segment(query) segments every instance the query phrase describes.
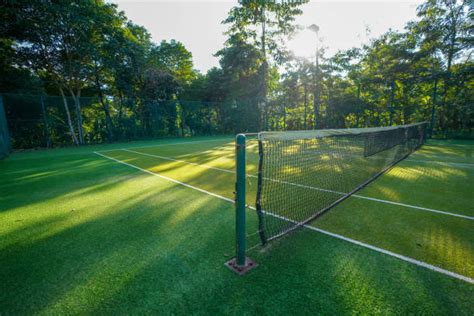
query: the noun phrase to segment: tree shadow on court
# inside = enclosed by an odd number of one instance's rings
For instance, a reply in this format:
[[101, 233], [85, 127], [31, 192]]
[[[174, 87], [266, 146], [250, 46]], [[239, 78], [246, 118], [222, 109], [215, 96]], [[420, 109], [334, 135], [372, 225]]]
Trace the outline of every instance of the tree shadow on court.
[[162, 160], [153, 157], [145, 156], [127, 152], [118, 152], [109, 156], [111, 157], [130, 164], [139, 168], [191, 185], [229, 198], [233, 198], [235, 175], [234, 173], [218, 170], [177, 162]]
[[[52, 308], [59, 303], [67, 305], [84, 304], [94, 306], [99, 303], [93, 295], [90, 302], [69, 302], [71, 293], [80, 296], [83, 291], [107, 289], [107, 283], [117, 286], [114, 282], [116, 278], [124, 278], [118, 282], [124, 282], [132, 276], [132, 271], [143, 265], [144, 260], [156, 260], [165, 266], [170, 265], [176, 268], [177, 262], [172, 262], [172, 258], [179, 258], [181, 253], [200, 250], [228, 239], [224, 249], [233, 246], [230, 237], [234, 234], [223, 235], [226, 231], [231, 233], [233, 221], [224, 202], [217, 202], [212, 198], [196, 199], [197, 194], [190, 194], [174, 184], [164, 189], [155, 190], [153, 186], [117, 197], [106, 193], [114, 188], [102, 188], [104, 196], [111, 198], [99, 213], [86, 209], [75, 214], [67, 213], [46, 218], [27, 225], [25, 230], [16, 231], [11, 235], [1, 236], [14, 242], [2, 248], [0, 256], [2, 281], [1, 310], [5, 312], [37, 312], [47, 308]], [[205, 224], [212, 224], [209, 228], [219, 227], [216, 234], [214, 229], [203, 229]], [[200, 235], [200, 241], [196, 240], [196, 235]]]
[[[38, 213], [28, 210], [29, 217], [18, 228], [2, 235], [0, 255], [0, 313], [15, 314], [47, 313], [52, 314], [138, 314], [142, 313], [187, 314], [307, 314], [390, 313], [399, 314], [416, 313], [465, 314], [474, 308], [471, 299], [472, 285], [312, 231], [299, 230], [276, 242], [266, 251], [253, 250], [249, 254], [260, 266], [243, 277], [235, 275], [223, 265], [234, 252], [234, 212], [232, 204], [149, 175], [100, 157], [85, 157], [76, 162], [62, 161], [50, 169], [39, 166], [1, 184], [3, 189], [9, 183], [14, 185], [13, 196], [8, 196], [6, 208], [21, 215], [25, 205], [38, 206]], [[205, 183], [212, 192], [233, 190], [233, 182], [200, 168], [185, 181], [197, 185]], [[129, 156], [119, 156], [139, 167], [181, 177], [188, 169], [170, 165], [158, 166], [155, 160], [145, 161]], [[70, 210], [75, 203], [80, 204], [75, 211]]]
[[124, 168], [120, 168], [116, 169], [108, 181], [104, 182], [100, 181], [102, 177], [110, 174], [110, 162], [93, 154], [89, 154], [85, 156], [75, 157], [75, 159], [45, 159], [37, 160], [28, 164], [24, 162], [7, 162], [11, 165], [2, 169], [2, 178], [0, 181], [1, 200], [0, 213], [12, 209], [43, 202], [48, 202], [49, 200], [62, 197], [67, 194], [81, 190], [85, 193], [92, 188], [98, 188], [111, 185], [119, 181], [124, 181], [134, 175]]
[[[460, 281], [454, 280], [411, 265], [334, 239], [309, 232], [299, 231], [273, 246], [266, 253], [255, 256], [260, 266], [245, 277], [236, 276], [222, 266], [221, 257], [212, 250], [206, 259], [198, 258], [202, 254], [172, 256], [165, 260], [149, 260], [107, 301], [102, 302], [94, 309], [94, 313], [106, 312], [119, 313], [131, 310], [138, 313], [150, 312], [180, 314], [194, 313], [245, 314], [341, 314], [352, 313], [371, 314], [376, 312], [402, 314], [412, 312], [466, 312], [473, 305], [466, 300], [470, 286]], [[437, 291], [431, 291], [432, 287], [448, 289], [453, 296]]]
[[[0, 254], [2, 288], [0, 292], [1, 310], [7, 314], [56, 313], [144, 313], [149, 312], [178, 314], [191, 313], [270, 313], [274, 314], [307, 313], [341, 314], [355, 311], [360, 313], [387, 312], [401, 313], [433, 311], [463, 313], [473, 306], [467, 298], [472, 287], [461, 282], [314, 232], [300, 230], [277, 242], [265, 252], [254, 251], [249, 254], [259, 263], [259, 267], [243, 278], [235, 275], [222, 264], [232, 255], [234, 239], [234, 214], [232, 205], [209, 196], [145, 175], [139, 175], [129, 180], [127, 190], [110, 173], [99, 181], [115, 183], [97, 188], [87, 194], [100, 200], [101, 208], [95, 209], [97, 201], [84, 201], [84, 208], [76, 214], [64, 213], [30, 225], [32, 232], [3, 248]], [[450, 296], [440, 290], [432, 291], [433, 288], [447, 289]], [[15, 231], [16, 235], [23, 236], [27, 231]], [[16, 236], [6, 236], [11, 240]]]
[[401, 163], [365, 188], [360, 194], [366, 196], [430, 208], [437, 210], [471, 216], [474, 216], [472, 205], [472, 191], [469, 185], [474, 177], [474, 169], [458, 168], [445, 165], [440, 165], [423, 163], [419, 163], [415, 161], [402, 161]]

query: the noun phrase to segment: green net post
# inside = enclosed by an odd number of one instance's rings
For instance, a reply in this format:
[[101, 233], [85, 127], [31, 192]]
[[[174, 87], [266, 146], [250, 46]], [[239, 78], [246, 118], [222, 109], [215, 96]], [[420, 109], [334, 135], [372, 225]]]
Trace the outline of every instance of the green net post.
[[236, 257], [227, 262], [226, 265], [232, 270], [241, 275], [243, 275], [257, 265], [252, 260], [246, 257], [246, 137], [243, 133], [236, 136], [236, 170], [235, 199], [236, 221]]
[[245, 265], [245, 251], [246, 247], [245, 230], [245, 213], [246, 205], [245, 207], [246, 189], [246, 137], [242, 133], [236, 136], [236, 201], [235, 205], [236, 211], [236, 236], [237, 246], [236, 261], [239, 266]]
[[432, 138], [435, 122], [436, 112], [436, 105], [437, 93], [437, 89], [438, 79], [436, 78], [434, 82], [433, 88], [432, 101], [431, 118], [431, 122], [429, 132], [429, 138]]

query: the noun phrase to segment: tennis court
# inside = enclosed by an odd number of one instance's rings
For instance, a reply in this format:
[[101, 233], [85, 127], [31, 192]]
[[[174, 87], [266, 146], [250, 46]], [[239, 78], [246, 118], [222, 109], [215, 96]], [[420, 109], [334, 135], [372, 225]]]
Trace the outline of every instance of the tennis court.
[[2, 288], [0, 300], [6, 313], [60, 313], [89, 312], [138, 313], [148, 311], [178, 313], [305, 313], [384, 313], [470, 314], [474, 309], [472, 294], [474, 289], [474, 214], [472, 189], [474, 185], [474, 141], [430, 141], [408, 158], [316, 220], [266, 247], [260, 245], [257, 230], [257, 216], [254, 210], [257, 185], [258, 154], [257, 141], [249, 140], [247, 148], [248, 256], [257, 261], [258, 267], [243, 277], [233, 274], [223, 264], [234, 255], [235, 233], [234, 187], [235, 183], [235, 150], [233, 137], [207, 137], [97, 146], [86, 148], [18, 153], [0, 163], [1, 180], [0, 215], [0, 256]]

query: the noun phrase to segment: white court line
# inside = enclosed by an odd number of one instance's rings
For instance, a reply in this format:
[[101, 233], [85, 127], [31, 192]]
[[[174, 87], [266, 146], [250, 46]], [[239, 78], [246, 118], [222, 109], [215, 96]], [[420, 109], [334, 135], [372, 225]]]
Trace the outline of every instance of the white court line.
[[453, 162], [425, 160], [409, 158], [407, 159], [405, 159], [405, 161], [414, 162], [426, 163], [430, 164], [439, 164], [458, 167], [465, 168], [474, 168], [474, 164], [472, 163], [463, 163]]
[[[303, 225], [305, 228], [330, 236], [362, 247], [394, 257], [406, 262], [443, 274], [469, 283], [474, 284], [474, 279], [427, 263], [380, 248], [337, 234], [307, 225]], [[133, 168], [146, 173], [172, 182], [195, 190], [234, 204], [234, 200], [222, 196], [199, 188], [176, 180], [150, 171], [114, 158], [105, 155], [98, 152], [93, 152], [102, 157]], [[278, 216], [279, 217], [292, 222], [294, 221]], [[249, 207], [254, 210], [256, 208]]]
[[198, 166], [203, 168], [216, 170], [225, 172], [230, 173], [234, 173], [236, 172], [232, 170], [215, 167], [210, 166], [208, 165], [195, 163], [176, 159], [168, 157], [162, 156], [146, 153], [135, 151], [129, 149], [123, 148], [122, 151], [138, 154], [146, 156], [153, 157], [165, 160], [183, 163], [191, 165]]
[[405, 256], [395, 253], [391, 251], [368, 244], [349, 238], [314, 227], [307, 225], [304, 226], [307, 228], [339, 239], [340, 239], [372, 250], [378, 252], [397, 258], [403, 261], [411, 263], [418, 266], [423, 267], [436, 272], [464, 281], [469, 283], [474, 284], [474, 279], [439, 267]]
[[[229, 140], [227, 141], [232, 141], [232, 139], [223, 138], [221, 139], [204, 140], [196, 141], [189, 141], [170, 143], [165, 143], [152, 145], [140, 146], [136, 146], [128, 147], [128, 149], [151, 148], [154, 147], [159, 147], [173, 145], [182, 145], [200, 143], [209, 142], [224, 141]], [[121, 150], [120, 148], [116, 148], [114, 149], [102, 150], [98, 151], [94, 151], [94, 153], [105, 152], [109, 152], [114, 151]]]
[[116, 162], [136, 169], [149, 174], [169, 181], [201, 192], [218, 198], [224, 200], [228, 202], [234, 203], [234, 201], [233, 200], [216, 194], [206, 190], [202, 189], [196, 187], [179, 181], [153, 172], [128, 163], [111, 157], [105, 155], [98, 152], [94, 152], [94, 153], [107, 159], [112, 160]]
[[382, 200], [365, 196], [357, 195], [355, 194], [351, 196], [363, 199], [379, 202], [384, 203], [411, 208], [419, 210], [425, 211], [447, 215], [466, 219], [470, 220], [474, 220], [474, 216], [463, 215], [455, 213], [447, 212], [442, 211], [418, 206], [411, 205], [397, 202], [385, 200]]
[[[353, 194], [352, 197], [383, 203], [388, 204], [395, 205], [418, 210], [456, 217], [470, 220], [474, 220], [474, 217], [455, 213], [447, 212], [429, 208], [407, 204], [403, 203], [380, 199], [364, 196], [356, 194]], [[133, 153], [161, 159], [171, 161], [192, 165], [208, 169], [211, 169], [235, 174], [235, 171], [211, 166], [208, 165], [195, 163], [168, 157], [145, 153], [131, 150], [127, 149], [121, 149], [121, 150]], [[346, 195], [346, 193], [337, 191], [310, 186], [294, 183], [275, 179], [267, 178], [263, 178], [266, 180], [279, 183], [290, 185], [307, 189], [315, 190], [319, 191], [332, 193], [340, 195]], [[253, 175], [247, 175], [248, 177], [257, 178], [257, 176]]]

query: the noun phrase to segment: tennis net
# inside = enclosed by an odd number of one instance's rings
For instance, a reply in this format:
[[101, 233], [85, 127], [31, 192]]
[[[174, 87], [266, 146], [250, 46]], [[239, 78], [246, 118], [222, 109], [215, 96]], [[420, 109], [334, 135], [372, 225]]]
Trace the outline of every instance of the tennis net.
[[263, 132], [258, 134], [259, 152], [258, 181], [256, 207], [259, 220], [259, 234], [263, 244], [282, 236], [318, 217], [369, 183], [398, 162], [405, 158], [424, 143], [427, 122], [391, 127], [344, 129], [284, 132]]

